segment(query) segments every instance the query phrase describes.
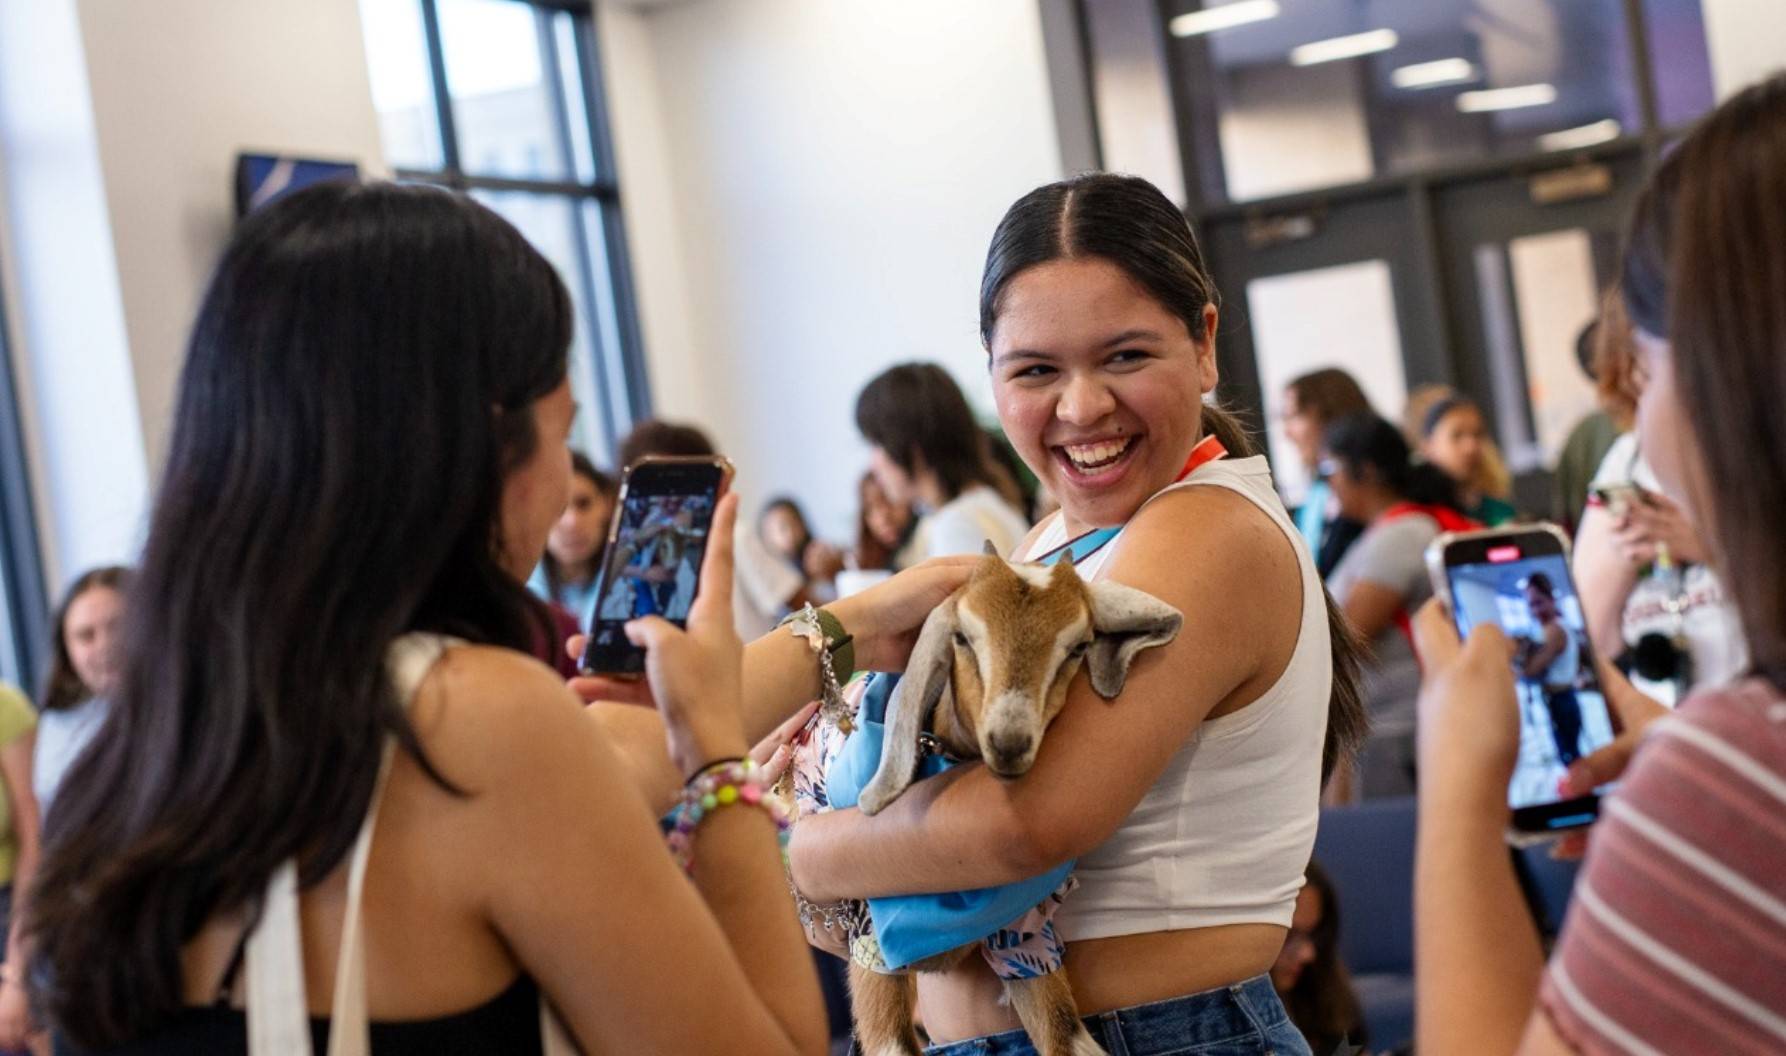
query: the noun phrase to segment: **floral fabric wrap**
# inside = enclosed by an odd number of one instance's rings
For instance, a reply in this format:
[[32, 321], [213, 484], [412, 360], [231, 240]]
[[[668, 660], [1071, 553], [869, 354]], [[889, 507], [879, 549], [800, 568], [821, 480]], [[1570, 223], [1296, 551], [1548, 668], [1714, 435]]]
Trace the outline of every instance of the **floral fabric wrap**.
[[[922, 960], [977, 941], [982, 955], [1001, 980], [1030, 978], [1061, 969], [1065, 948], [1051, 920], [1055, 910], [1076, 885], [1070, 861], [1038, 877], [999, 887], [944, 894], [899, 896], [828, 906], [802, 905], [800, 916], [811, 944], [878, 972], [898, 972]], [[822, 707], [795, 737], [789, 773], [796, 817], [854, 806], [859, 793], [878, 767], [884, 730], [882, 718], [898, 677], [877, 673], [851, 683], [844, 691], [845, 712], [829, 714]], [[929, 755], [920, 764], [920, 777], [932, 776], [956, 764], [940, 755]]]

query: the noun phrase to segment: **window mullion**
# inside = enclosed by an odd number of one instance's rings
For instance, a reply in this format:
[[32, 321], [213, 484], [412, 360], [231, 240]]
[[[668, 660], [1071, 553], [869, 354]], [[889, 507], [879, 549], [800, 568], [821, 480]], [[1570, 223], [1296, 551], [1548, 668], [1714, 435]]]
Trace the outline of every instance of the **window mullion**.
[[437, 0], [420, 0], [423, 25], [427, 43], [429, 64], [437, 120], [439, 125], [443, 167], [448, 183], [457, 186], [456, 176], [463, 172], [459, 151], [452, 101], [448, 80]]

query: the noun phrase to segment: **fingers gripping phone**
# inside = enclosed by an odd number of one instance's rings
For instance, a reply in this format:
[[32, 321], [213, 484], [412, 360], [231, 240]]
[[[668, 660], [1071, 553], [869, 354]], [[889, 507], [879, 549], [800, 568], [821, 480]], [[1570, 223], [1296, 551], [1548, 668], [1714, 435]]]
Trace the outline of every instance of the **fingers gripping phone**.
[[644, 671], [644, 651], [626, 640], [625, 623], [646, 616], [658, 616], [684, 627], [699, 586], [700, 574], [717, 502], [729, 484], [733, 471], [730, 462], [720, 457], [651, 457], [629, 466], [621, 482], [610, 527], [595, 611], [579, 666], [587, 673], [635, 677]]
[[1631, 507], [1643, 504], [1647, 501], [1647, 494], [1642, 487], [1632, 482], [1621, 482], [1594, 487], [1593, 496], [1617, 518], [1623, 519]]
[[1562, 792], [1562, 780], [1570, 763], [1610, 743], [1617, 734], [1616, 720], [1601, 689], [1578, 595], [1571, 577], [1566, 536], [1552, 525], [1441, 535], [1425, 554], [1436, 593], [1447, 602], [1461, 636], [1483, 623], [1496, 623], [1514, 644], [1513, 672], [1520, 718], [1519, 752], [1508, 792], [1514, 841], [1527, 842], [1591, 823], [1598, 815], [1599, 795], [1571, 796]]

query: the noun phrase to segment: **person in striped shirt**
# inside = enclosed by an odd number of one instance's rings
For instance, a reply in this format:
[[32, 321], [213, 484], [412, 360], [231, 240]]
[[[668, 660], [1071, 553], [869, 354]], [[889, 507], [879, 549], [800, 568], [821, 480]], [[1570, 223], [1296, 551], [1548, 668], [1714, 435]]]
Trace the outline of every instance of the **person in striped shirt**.
[[1642, 445], [1667, 493], [1690, 514], [1736, 604], [1752, 654], [1748, 672], [1726, 685], [1700, 690], [1670, 716], [1604, 667], [1605, 688], [1626, 726], [1619, 742], [1572, 765], [1567, 784], [1580, 793], [1616, 780], [1592, 829], [1560, 849], [1587, 853], [1560, 939], [1547, 966], [1501, 839], [1508, 811], [1505, 791], [1518, 745], [1510, 642], [1487, 624], [1460, 646], [1446, 616], [1429, 606], [1418, 627], [1429, 676], [1421, 698], [1421, 789], [1416, 881], [1417, 1048], [1422, 1055], [1520, 1053], [1786, 1053], [1786, 539], [1786, 131], [1786, 75], [1777, 75], [1731, 98], [1703, 121], [1659, 168], [1637, 203], [1620, 282], [1646, 375], [1637, 421]]

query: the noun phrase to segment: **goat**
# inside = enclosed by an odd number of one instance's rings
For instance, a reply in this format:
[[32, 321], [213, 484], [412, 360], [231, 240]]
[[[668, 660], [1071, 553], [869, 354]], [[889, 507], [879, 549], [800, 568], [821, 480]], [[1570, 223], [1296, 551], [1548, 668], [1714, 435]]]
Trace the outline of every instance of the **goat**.
[[[926, 619], [906, 671], [889, 703], [880, 765], [859, 798], [863, 813], [876, 814], [909, 787], [920, 759], [919, 736], [927, 732], [952, 758], [981, 759], [994, 774], [1007, 779], [1022, 776], [1033, 765], [1044, 731], [1063, 706], [1068, 686], [1084, 665], [1094, 691], [1109, 700], [1121, 692], [1130, 663], [1141, 650], [1170, 642], [1180, 630], [1182, 614], [1146, 593], [1114, 582], [1083, 582], [1069, 561], [1051, 566], [1013, 565], [988, 554], [963, 587]], [[862, 1049], [869, 1056], [917, 1056], [922, 1052], [914, 1026], [915, 980], [909, 975], [878, 972], [851, 961], [852, 1011]], [[1033, 978], [1005, 980], [1006, 996], [1041, 1056], [1087, 1056], [1103, 1052], [1082, 1024], [1065, 973], [1057, 970]], [[940, 971], [953, 967], [980, 946], [973, 943], [915, 963], [911, 971]]]

